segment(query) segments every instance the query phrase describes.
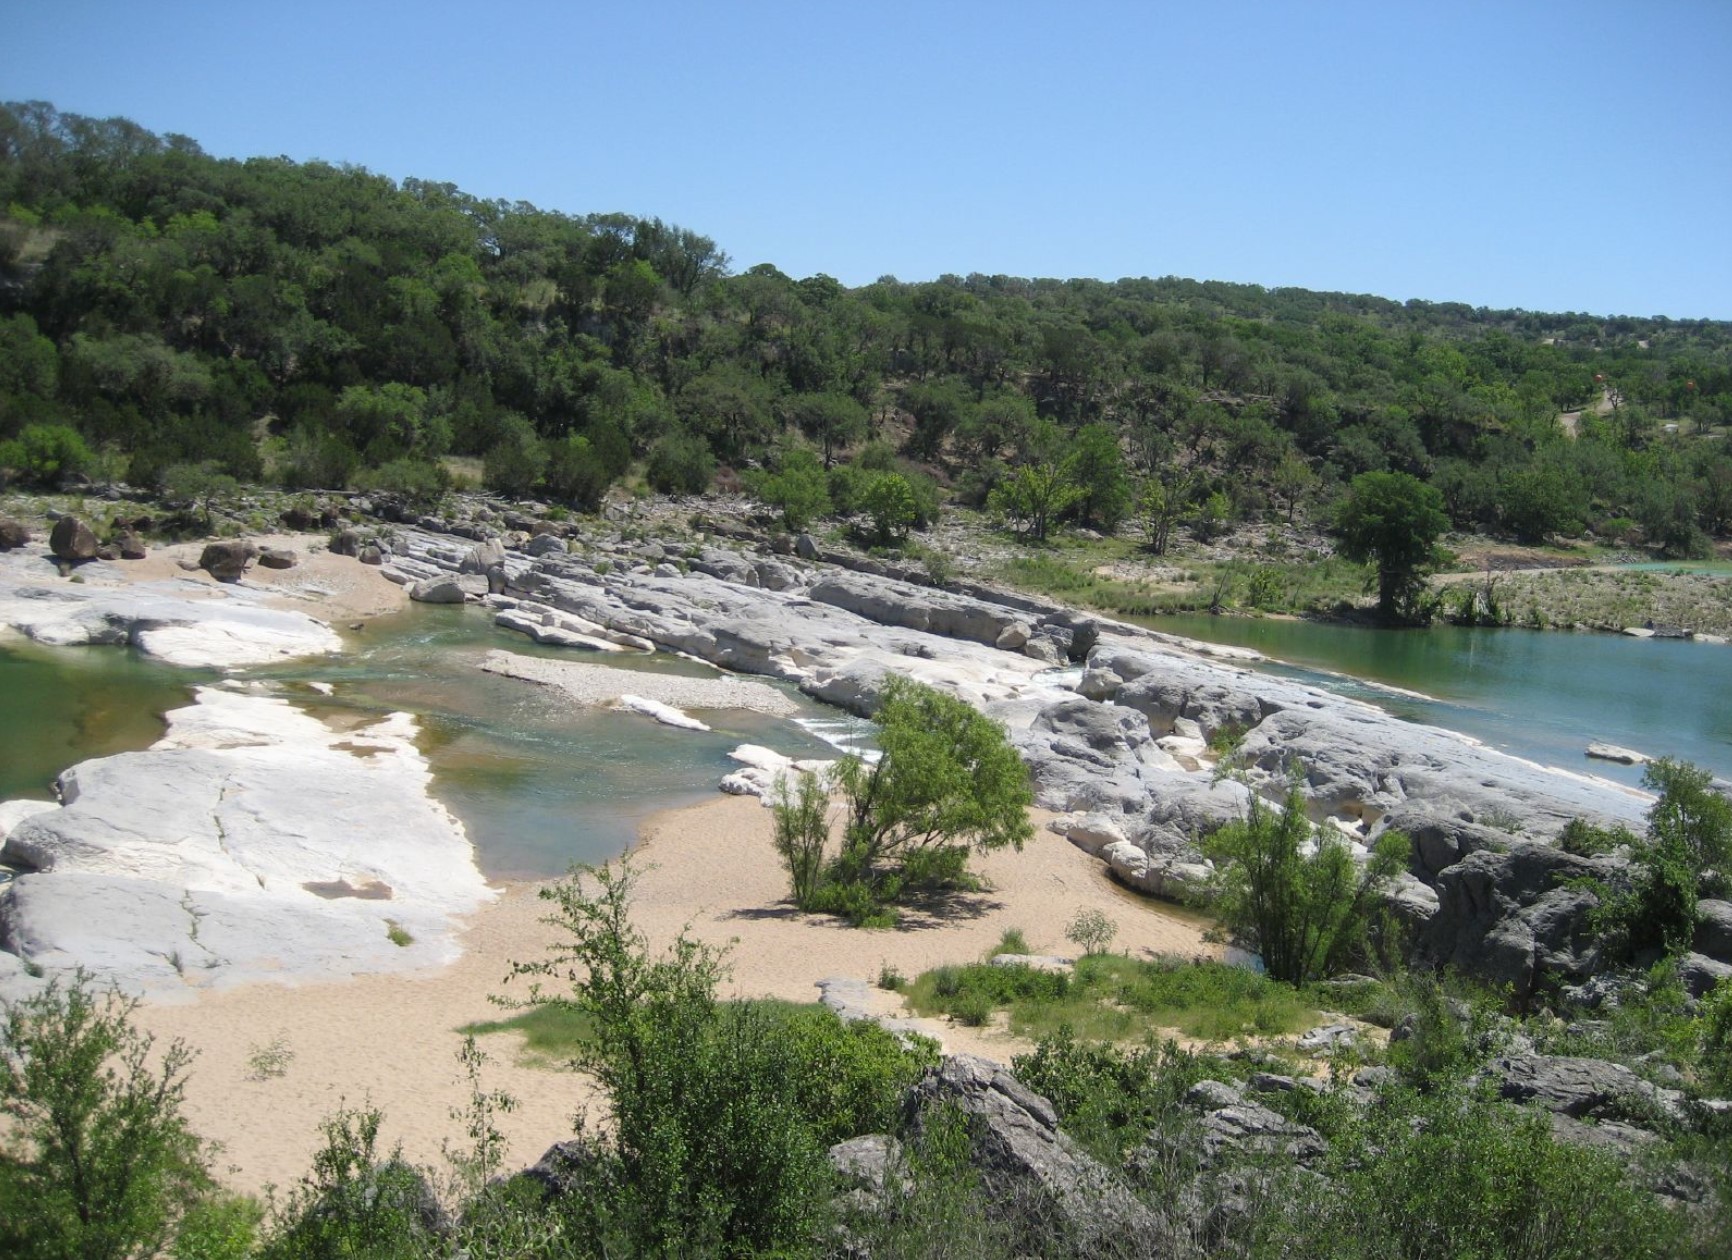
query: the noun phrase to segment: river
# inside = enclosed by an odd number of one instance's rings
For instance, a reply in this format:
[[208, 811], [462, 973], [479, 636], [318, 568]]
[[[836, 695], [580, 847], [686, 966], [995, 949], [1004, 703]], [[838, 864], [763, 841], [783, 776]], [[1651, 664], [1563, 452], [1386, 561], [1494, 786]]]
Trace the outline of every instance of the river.
[[1614, 635], [1442, 626], [1416, 630], [1387, 630], [1274, 618], [1245, 618], [1191, 614], [1150, 619], [1141, 623], [1163, 632], [1254, 649], [1274, 659], [1257, 667], [1376, 703], [1405, 718], [1458, 730], [1514, 755], [1635, 784], [1642, 770], [1585, 758], [1587, 745], [1598, 740], [1657, 756], [1684, 759], [1732, 780], [1732, 647], [1681, 640], [1644, 640]]
[[[795, 757], [833, 757], [836, 750], [813, 733], [835, 723], [835, 713], [782, 686], [803, 711], [793, 722], [744, 711], [692, 711], [714, 728], [708, 733], [674, 729], [635, 715], [574, 707], [558, 690], [484, 673], [477, 663], [490, 648], [568, 660], [598, 660], [594, 655], [541, 647], [491, 624], [491, 613], [478, 608], [418, 605], [351, 634], [344, 657], [244, 671], [241, 678], [263, 681], [329, 721], [358, 721], [400, 709], [414, 712], [422, 723], [421, 747], [433, 768], [436, 796], [466, 824], [484, 874], [497, 880], [561, 875], [574, 863], [606, 860], [624, 850], [651, 812], [711, 798], [721, 777], [737, 767], [726, 755], [741, 743], [760, 743]], [[161, 714], [188, 703], [192, 686], [217, 675], [162, 667], [116, 648], [48, 649], [13, 644], [0, 649], [0, 799], [24, 796], [52, 799], [54, 776], [76, 761], [144, 747], [162, 734]], [[611, 667], [712, 675], [706, 667], [670, 656], [621, 654], [602, 658]], [[328, 699], [305, 684], [317, 681], [336, 688]]]
[[[490, 647], [566, 659], [580, 658], [496, 628], [481, 609], [416, 606], [354, 634], [342, 659], [306, 661], [246, 672], [330, 719], [356, 721], [402, 708], [420, 715], [438, 797], [466, 823], [485, 873], [494, 879], [560, 875], [574, 862], [602, 860], [624, 850], [651, 811], [708, 798], [732, 765], [726, 754], [739, 743], [762, 743], [794, 756], [834, 755], [819, 737], [838, 715], [785, 688], [803, 708], [795, 722], [735, 711], [698, 713], [716, 729], [703, 733], [672, 729], [632, 715], [572, 708], [557, 691], [483, 673], [475, 664]], [[1732, 778], [1732, 648], [1678, 641], [1451, 627], [1392, 632], [1285, 620], [1197, 616], [1151, 619], [1153, 629], [1251, 648], [1280, 659], [1257, 667], [1378, 703], [1405, 718], [1457, 729], [1519, 756], [1637, 784], [1641, 770], [1585, 759], [1586, 744], [1598, 740], [1685, 759]], [[16, 644], [0, 649], [0, 797], [51, 797], [54, 775], [79, 760], [148, 746], [161, 732], [160, 714], [186, 703], [192, 686], [217, 675], [156, 665], [113, 648], [51, 650]], [[618, 667], [704, 673], [705, 667], [671, 657], [608, 656]], [[336, 687], [329, 699], [305, 685], [316, 680]]]

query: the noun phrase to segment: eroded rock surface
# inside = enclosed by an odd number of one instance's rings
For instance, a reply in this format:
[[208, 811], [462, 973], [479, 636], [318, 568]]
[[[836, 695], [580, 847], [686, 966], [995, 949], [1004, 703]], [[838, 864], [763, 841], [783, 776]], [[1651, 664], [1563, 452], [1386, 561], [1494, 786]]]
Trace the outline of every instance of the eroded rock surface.
[[[491, 899], [462, 826], [429, 794], [430, 770], [414, 744], [415, 720], [397, 713], [362, 729], [339, 734], [281, 699], [202, 687], [193, 706], [168, 714], [168, 732], [152, 749], [84, 762], [60, 776], [61, 807], [32, 811], [9, 828], [0, 857], [27, 870], [0, 904], [0, 939], [26, 961], [50, 974], [83, 967], [129, 991], [164, 996], [205, 987], [274, 979], [288, 981], [432, 966], [458, 955], [455, 919]], [[392, 942], [393, 924], [410, 936], [407, 946]]]

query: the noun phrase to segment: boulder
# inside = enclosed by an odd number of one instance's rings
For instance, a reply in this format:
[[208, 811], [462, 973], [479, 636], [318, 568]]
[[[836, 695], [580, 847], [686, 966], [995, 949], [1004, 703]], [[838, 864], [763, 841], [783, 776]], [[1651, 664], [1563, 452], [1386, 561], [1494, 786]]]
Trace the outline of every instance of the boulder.
[[10, 517], [0, 517], [0, 551], [9, 550], [27, 545], [31, 540], [32, 536], [29, 530], [22, 522]]
[[218, 581], [232, 583], [240, 581], [246, 569], [260, 555], [257, 546], [249, 540], [227, 540], [207, 544], [201, 554], [198, 567], [207, 571]]
[[338, 532], [330, 542], [329, 547], [331, 554], [342, 556], [358, 557], [364, 544], [361, 532], [352, 528], [347, 528]]
[[795, 539], [795, 553], [799, 558], [810, 562], [821, 559], [821, 551], [815, 539], [808, 533], [801, 533]]
[[377, 543], [366, 543], [360, 547], [356, 557], [361, 564], [376, 566], [382, 565], [386, 554], [382, 546]]
[[538, 533], [531, 538], [525, 549], [528, 555], [537, 558], [566, 554], [567, 548], [564, 539], [554, 533]]
[[1440, 905], [1425, 929], [1425, 945], [1432, 957], [1495, 983], [1512, 985], [1518, 997], [1526, 996], [1546, 977], [1578, 982], [1597, 968], [1600, 941], [1589, 925], [1589, 912], [1597, 901], [1592, 893], [1569, 883], [1584, 878], [1605, 877], [1616, 859], [1590, 859], [1573, 856], [1547, 844], [1509, 840], [1507, 850], [1479, 850], [1444, 870], [1435, 881]]
[[1110, 1244], [1114, 1253], [1144, 1254], [1159, 1235], [1159, 1221], [1114, 1172], [1088, 1155], [1060, 1130], [1052, 1105], [994, 1062], [968, 1054], [948, 1057], [911, 1089], [903, 1107], [906, 1131], [917, 1141], [934, 1115], [957, 1111], [966, 1119], [970, 1141], [970, 1161], [979, 1172], [987, 1198], [1049, 1237], [1054, 1219], [1081, 1251]]
[[50, 548], [56, 559], [69, 563], [80, 563], [96, 559], [99, 545], [95, 534], [85, 522], [73, 515], [65, 515], [55, 522], [50, 535]]
[[409, 588], [410, 598], [417, 602], [436, 604], [460, 604], [466, 602], [468, 594], [457, 576], [442, 575], [417, 582]]
[[[1327, 1145], [1315, 1129], [1290, 1121], [1267, 1106], [1245, 1099], [1239, 1091], [1219, 1081], [1201, 1081], [1186, 1093], [1185, 1103], [1203, 1110], [1203, 1162], [1207, 1168], [1239, 1161], [1247, 1156], [1282, 1159], [1308, 1165], [1321, 1159], [1327, 1152]], [[1298, 1086], [1289, 1078], [1262, 1076], [1268, 1090], [1290, 1091]]]
[[459, 572], [463, 574], [477, 574], [484, 575], [492, 566], [503, 565], [506, 559], [506, 551], [502, 543], [496, 539], [489, 539], [479, 543], [464, 556], [459, 565]]
[[140, 536], [136, 532], [127, 531], [118, 538], [117, 542], [121, 560], [133, 561], [145, 559], [148, 553], [146, 545]]
[[1732, 977], [1732, 964], [1716, 960], [1699, 953], [1689, 953], [1677, 962], [1677, 970], [1680, 983], [1691, 997], [1700, 999], [1715, 989], [1718, 984]]
[[1732, 963], [1732, 902], [1714, 899], [1705, 899], [1698, 902], [1698, 920], [1693, 945], [1695, 951], [1718, 962]]
[[1502, 1098], [1519, 1103], [1535, 1105], [1574, 1118], [1650, 1121], [1659, 1115], [1679, 1114], [1681, 1094], [1652, 1085], [1621, 1064], [1594, 1058], [1529, 1054], [1496, 1058], [1485, 1070], [1485, 1075], [1495, 1083]]
[[262, 567], [278, 570], [292, 569], [298, 565], [298, 555], [292, 549], [273, 547], [264, 547], [259, 550], [258, 562]]

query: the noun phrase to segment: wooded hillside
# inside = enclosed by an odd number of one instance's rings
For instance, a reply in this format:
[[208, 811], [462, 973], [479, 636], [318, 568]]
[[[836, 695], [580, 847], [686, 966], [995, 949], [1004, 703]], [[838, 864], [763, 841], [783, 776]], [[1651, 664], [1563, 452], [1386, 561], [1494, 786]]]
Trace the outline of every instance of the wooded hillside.
[[975, 275], [847, 288], [824, 274], [795, 280], [766, 263], [735, 274], [715, 241], [655, 218], [557, 212], [320, 162], [212, 159], [184, 135], [156, 136], [125, 120], [79, 118], [38, 102], [0, 107], [0, 461], [27, 482], [83, 470], [149, 487], [173, 466], [215, 459], [226, 474], [305, 487], [380, 484], [437, 489], [447, 455], [483, 456], [490, 484], [593, 507], [610, 483], [640, 467], [658, 489], [703, 488], [715, 466], [775, 465], [804, 441], [831, 463], [877, 436], [977, 505], [1032, 473], [1093, 442], [1112, 475], [1069, 469], [1078, 490], [1051, 504], [1061, 516], [1112, 529], [1131, 511], [1137, 483], [1156, 486], [1172, 508], [1246, 516], [1328, 503], [1335, 489], [1366, 470], [1409, 472], [1438, 486], [1453, 523], [1532, 539], [1589, 529], [1687, 555], [1732, 528], [1732, 323], [1514, 311], [1177, 279], [1041, 280]]

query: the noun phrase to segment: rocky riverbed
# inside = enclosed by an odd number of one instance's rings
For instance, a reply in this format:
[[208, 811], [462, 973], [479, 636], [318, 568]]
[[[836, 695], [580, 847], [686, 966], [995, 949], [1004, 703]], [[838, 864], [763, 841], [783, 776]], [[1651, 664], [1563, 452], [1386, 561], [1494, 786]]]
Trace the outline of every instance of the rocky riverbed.
[[[491, 521], [404, 520], [337, 540], [332, 549], [372, 561], [415, 599], [484, 603], [503, 626], [574, 651], [661, 649], [727, 670], [716, 696], [687, 702], [754, 706], [748, 673], [785, 681], [817, 699], [869, 717], [887, 676], [906, 675], [960, 697], [1003, 722], [1031, 768], [1041, 805], [1060, 814], [1052, 825], [1134, 889], [1174, 897], [1191, 896], [1210, 875], [1196, 836], [1243, 811], [1248, 791], [1274, 796], [1296, 782], [1315, 821], [1364, 846], [1393, 826], [1416, 838], [1414, 868], [1396, 895], [1396, 908], [1436, 953], [1523, 986], [1545, 968], [1579, 971], [1589, 964], [1590, 945], [1554, 938], [1556, 888], [1532, 886], [1563, 859], [1550, 842], [1570, 818], [1638, 825], [1648, 804], [1641, 794], [1607, 781], [1524, 762], [1445, 731], [1400, 721], [1374, 706], [1250, 670], [1233, 654], [987, 587], [939, 589], [910, 571], [851, 554], [828, 554], [815, 542], [688, 534], [676, 541], [494, 517]], [[311, 618], [256, 621], [244, 581], [232, 599], [186, 599], [155, 586], [48, 580], [38, 571], [0, 586], [0, 618], [46, 642], [131, 642], [148, 651], [165, 629], [206, 646], [202, 663], [223, 663], [217, 643], [257, 641], [265, 654], [327, 651], [334, 632]], [[37, 889], [74, 874], [90, 843], [33, 818], [16, 828], [4, 854], [28, 869], [3, 914], [9, 947], [37, 968], [95, 962], [147, 986], [185, 975], [161, 949], [123, 965], [93, 946], [51, 946], [31, 908], [48, 894]], [[350, 873], [333, 846], [310, 843], [292, 825], [309, 796], [277, 796], [283, 819], [254, 808], [255, 828], [322, 855], [296, 882], [325, 909], [291, 898], [303, 911], [381, 924], [387, 914], [352, 891], [331, 902], [306, 887], [392, 888], [391, 918], [410, 917], [413, 881], [388, 863]], [[227, 844], [220, 819], [233, 771], [174, 766], [200, 787], [173, 820], [166, 848], [182, 855], [182, 813], [202, 818], [192, 866], [154, 865], [169, 904], [183, 893], [240, 895], [211, 881], [210, 843]], [[270, 738], [285, 765], [318, 754], [322, 775], [340, 738], [301, 713], [297, 721], [237, 722], [238, 744], [201, 750], [247, 763]], [[441, 940], [436, 917], [479, 889], [454, 878], [426, 903], [426, 949]], [[354, 945], [335, 951], [358, 970], [423, 956]], [[1243, 781], [1218, 779], [1211, 741], [1235, 737]], [[269, 965], [327, 969], [332, 953], [308, 947], [307, 957]], [[381, 761], [413, 776], [426, 776], [399, 747]], [[380, 830], [383, 819], [356, 816], [345, 824], [353, 836]], [[592, 675], [576, 692], [613, 695], [607, 675]], [[206, 970], [244, 974], [254, 964], [224, 958]], [[638, 674], [631, 691], [655, 706], [680, 704], [679, 696], [643, 696]], [[109, 879], [115, 859], [104, 857], [83, 874]], [[104, 819], [127, 813], [123, 795], [105, 808]], [[82, 767], [69, 784], [101, 777]], [[303, 637], [284, 648], [289, 624]], [[78, 819], [77, 800], [59, 813]]]

